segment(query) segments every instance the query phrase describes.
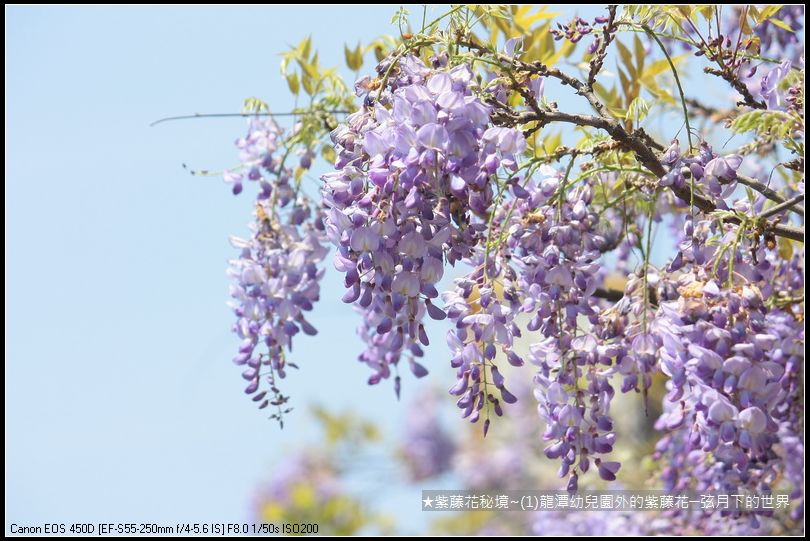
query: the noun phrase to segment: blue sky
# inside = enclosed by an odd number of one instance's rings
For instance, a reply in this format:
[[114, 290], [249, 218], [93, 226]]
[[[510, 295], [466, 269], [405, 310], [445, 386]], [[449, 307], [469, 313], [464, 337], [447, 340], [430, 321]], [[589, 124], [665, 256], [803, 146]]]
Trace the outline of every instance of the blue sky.
[[[183, 121], [149, 128], [151, 120], [183, 113], [237, 111], [246, 96], [261, 96], [278, 112], [291, 108], [291, 100], [278, 70], [278, 53], [310, 33], [325, 65], [343, 65], [343, 42], [353, 44], [390, 31], [391, 7], [188, 8], [12, 7], [6, 9], [6, 384], [6, 525], [68, 521], [229, 521], [246, 519], [253, 489], [294, 446], [314, 436], [304, 413], [294, 411], [284, 432], [258, 412], [242, 393], [243, 381], [230, 361], [236, 342], [229, 331], [232, 318], [227, 302], [226, 260], [234, 254], [226, 237], [245, 232], [251, 205], [250, 196], [233, 197], [219, 178], [193, 177], [181, 168], [218, 169], [236, 163], [232, 141], [245, 131], [242, 119]], [[302, 368], [285, 383], [299, 407], [316, 399], [334, 408], [351, 407], [393, 430], [403, 415], [389, 384], [366, 387], [367, 370], [354, 360], [360, 347], [352, 311], [338, 300], [343, 290], [336, 272], [329, 272], [325, 281], [322, 304], [311, 320], [322, 331], [316, 339], [297, 341], [295, 356]], [[426, 363], [437, 374], [449, 372], [439, 324]], [[413, 379], [405, 379], [404, 401], [416, 391]]]

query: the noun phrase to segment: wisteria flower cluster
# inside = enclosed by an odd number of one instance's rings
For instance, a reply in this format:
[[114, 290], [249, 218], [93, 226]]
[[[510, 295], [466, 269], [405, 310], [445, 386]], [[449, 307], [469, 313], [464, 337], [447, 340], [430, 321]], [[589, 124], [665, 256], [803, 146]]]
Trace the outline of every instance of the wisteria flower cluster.
[[[779, 293], [803, 289], [803, 271], [795, 257], [787, 261], [775, 257], [763, 246], [756, 248], [740, 246], [728, 255], [705, 243], [713, 225], [703, 220], [682, 244], [678, 257], [684, 264], [684, 271], [677, 280], [678, 298], [661, 303], [656, 322], [656, 331], [661, 340], [659, 353], [662, 371], [670, 378], [664, 413], [656, 426], [667, 433], [658, 445], [659, 452], [673, 456], [663, 478], [671, 489], [683, 489], [696, 482], [699, 490], [731, 491], [747, 487], [751, 490], [773, 490], [777, 479], [788, 471], [779, 471], [788, 457], [784, 454], [802, 443], [795, 437], [800, 425], [796, 404], [799, 366], [803, 360], [802, 344], [804, 337], [802, 315], [791, 303], [768, 307], [767, 299], [783, 296]], [[747, 278], [742, 285], [725, 288], [719, 278], [731, 273], [732, 271]], [[791, 482], [799, 488], [803, 482], [793, 469]]]
[[283, 423], [281, 416], [288, 411], [287, 400], [278, 386], [277, 378], [285, 378], [287, 366], [297, 367], [286, 358], [293, 348], [293, 337], [299, 333], [314, 335], [318, 332], [305, 316], [320, 298], [320, 281], [324, 273], [321, 263], [327, 255], [322, 215], [307, 198], [296, 195], [290, 183], [293, 174], [284, 165], [277, 152], [282, 132], [273, 120], [254, 117], [249, 120], [248, 135], [236, 141], [242, 166], [225, 172], [225, 181], [233, 184], [233, 194], [241, 194], [243, 179], [259, 184], [250, 239], [232, 237], [231, 244], [240, 251], [239, 257], [231, 261], [228, 273], [235, 280], [231, 287], [232, 307], [237, 318], [233, 329], [241, 341], [234, 363], [244, 367], [243, 378], [248, 381], [245, 391], [261, 410], [272, 405], [276, 410], [272, 417]]
[[[516, 168], [515, 158], [524, 148], [523, 136], [516, 129], [488, 128], [490, 108], [473, 94], [473, 72], [464, 64], [449, 70], [433, 70], [415, 57], [405, 56], [387, 86], [376, 92], [376, 101], [353, 114], [332, 135], [338, 150], [337, 171], [324, 176], [324, 199], [330, 208], [326, 220], [327, 233], [336, 247], [335, 268], [345, 273], [346, 294], [343, 301], [353, 303], [364, 314], [360, 335], [368, 346], [359, 358], [373, 369], [370, 384], [388, 378], [404, 357], [417, 378], [426, 375], [427, 369], [417, 361], [429, 341], [423, 322], [424, 316], [443, 320], [447, 314], [434, 302], [439, 295], [436, 285], [443, 275], [445, 260], [451, 264], [470, 255], [472, 249], [481, 239], [483, 220], [493, 196], [490, 178], [501, 168]], [[386, 61], [377, 68], [380, 77], [390, 69]], [[400, 379], [397, 374], [395, 386], [398, 392]]]
[[[339, 123], [309, 123], [285, 133], [268, 117], [251, 118], [248, 136], [237, 141], [242, 164], [224, 175], [237, 194], [252, 180], [259, 187], [251, 239], [234, 243], [243, 253], [233, 264], [236, 331], [242, 341], [236, 363], [246, 365], [247, 390], [261, 406], [285, 404], [274, 379], [284, 375], [294, 335], [315, 333], [306, 316], [319, 298], [320, 265], [331, 245], [333, 265], [343, 275], [344, 299], [359, 315], [360, 361], [370, 368], [369, 385], [391, 380], [399, 397], [404, 364], [417, 379], [427, 376], [430, 319], [446, 325], [447, 359], [457, 378], [447, 386], [463, 418], [490, 434], [496, 418], [506, 415], [530, 381], [536, 401], [543, 455], [555, 461], [569, 491], [576, 491], [584, 478], [616, 483], [624, 473], [614, 450], [620, 438], [615, 405], [624, 395], [639, 394], [638, 406], [660, 436], [653, 455], [667, 490], [760, 491], [792, 490], [794, 502], [803, 502], [802, 437], [804, 316], [803, 50], [787, 32], [802, 30], [796, 10], [749, 6], [725, 14], [706, 6], [614, 6], [591, 22], [577, 16], [570, 24], [532, 26], [546, 14], [530, 16], [521, 8], [458, 6], [418, 32], [404, 32], [398, 46], [386, 51], [378, 41], [376, 70], [356, 81], [353, 110]], [[686, 94], [682, 74], [687, 59], [728, 92], [733, 109], [716, 108]], [[326, 134], [325, 154], [335, 167], [321, 177], [318, 204], [304, 194], [302, 180]], [[543, 94], [554, 84], [573, 91], [591, 113], [563, 111]], [[581, 58], [589, 73], [578, 78], [553, 63], [573, 55], [582, 36], [594, 36]], [[646, 121], [654, 100], [679, 120], [671, 130]], [[599, 76], [616, 49], [618, 79], [611, 89]], [[332, 95], [303, 113], [323, 116], [326, 104], [347, 103], [346, 95]], [[299, 56], [308, 45], [294, 52], [307, 78], [318, 69]], [[694, 54], [676, 56], [671, 40], [683, 42]], [[301, 156], [297, 171], [284, 164], [293, 151]], [[447, 455], [448, 446], [426, 447], [424, 453]], [[782, 49], [790, 49], [785, 59], [762, 56]], [[358, 59], [347, 50], [347, 62], [357, 71]], [[444, 278], [454, 280], [448, 291], [440, 292]], [[490, 41], [475, 35], [480, 22]], [[265, 399], [263, 380], [275, 395]], [[763, 517], [750, 514], [752, 528]]]

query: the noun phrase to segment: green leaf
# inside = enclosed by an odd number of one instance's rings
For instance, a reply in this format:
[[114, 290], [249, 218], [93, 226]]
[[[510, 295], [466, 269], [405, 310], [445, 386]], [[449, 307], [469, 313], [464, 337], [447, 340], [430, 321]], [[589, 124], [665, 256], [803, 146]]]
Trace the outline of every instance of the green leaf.
[[305, 75], [313, 79], [319, 79], [320, 75], [318, 71], [317, 64], [309, 63], [299, 59], [298, 62], [299, 65], [302, 69]]
[[662, 99], [670, 104], [674, 104], [675, 100], [673, 96], [669, 91], [658, 86], [655, 80], [651, 78], [644, 77], [640, 79], [641, 84], [652, 94], [657, 98]]
[[634, 50], [636, 57], [637, 64], [635, 73], [639, 74], [643, 73], [646, 55], [643, 42], [641, 40], [638, 35], [634, 35]]
[[714, 6], [710, 5], [705, 5], [697, 8], [699, 12], [707, 22], [711, 23], [714, 13]]
[[[643, 72], [641, 76], [643, 78], [653, 78], [665, 72], [670, 72], [670, 68], [668, 60], [665, 58], [661, 58], [650, 64]], [[688, 53], [672, 57], [671, 56], [673, 64], [677, 66], [680, 63], [687, 57], [692, 56]]]
[[770, 18], [776, 14], [784, 5], [770, 5], [762, 8], [762, 10], [758, 11], [756, 19], [757, 24], [758, 24]]
[[614, 42], [617, 44], [622, 62], [628, 72], [632, 77], [636, 77], [635, 68], [635, 64], [633, 61], [632, 53], [630, 51], [621, 41], [617, 40]]
[[361, 46], [359, 42], [354, 50], [349, 49], [347, 45], [344, 45], [344, 50], [345, 60], [348, 67], [353, 71], [359, 71], [362, 66], [363, 62], [363, 54]]
[[301, 81], [303, 87], [306, 93], [311, 96], [313, 95], [315, 90], [314, 83], [313, 79], [305, 72]]
[[324, 144], [321, 149], [321, 155], [327, 162], [331, 164], [335, 163], [337, 155], [333, 146], [328, 144]]
[[344, 46], [344, 54], [345, 62], [347, 66], [348, 67], [354, 71], [354, 68], [352, 68], [352, 52], [345, 43]]
[[244, 100], [243, 106], [243, 112], [251, 113], [258, 112], [264, 112], [269, 111], [269, 107], [267, 103], [262, 100], [255, 97], [249, 97]]
[[302, 40], [299, 44], [297, 50], [301, 57], [305, 58], [309, 58], [311, 47], [311, 36], [308, 36]]
[[778, 242], [778, 250], [779, 254], [782, 259], [787, 261], [791, 259], [793, 255], [793, 242], [788, 239], [784, 238], [780, 238]]
[[614, 86], [610, 91], [604, 85], [597, 81], [594, 84], [594, 89], [596, 92], [598, 97], [603, 100], [606, 104], [614, 106], [618, 105], [618, 94]]
[[618, 73], [624, 95], [628, 98], [628, 102], [635, 96], [631, 96], [631, 90], [632, 85], [630, 77], [619, 67]]
[[624, 119], [636, 122], [642, 122], [649, 112], [649, 104], [641, 97], [636, 97], [629, 105]]
[[780, 139], [786, 139], [795, 130], [799, 128], [803, 125], [796, 117], [788, 113], [780, 111], [771, 111], [755, 110], [740, 115], [732, 121], [731, 126], [732, 131], [736, 133], [750, 132], [751, 131]]
[[562, 140], [562, 132], [558, 132], [543, 139], [543, 149], [546, 155], [552, 155], [561, 144]]
[[390, 21], [391, 24], [403, 25], [408, 23], [408, 19], [410, 14], [409, 10], [402, 5], [398, 10], [392, 17]]
[[382, 46], [376, 46], [374, 50], [375, 57], [378, 62], [382, 61], [386, 56], [386, 52]]
[[298, 95], [300, 91], [300, 83], [299, 78], [297, 73], [293, 72], [286, 75], [286, 79], [290, 92], [294, 95]]
[[529, 29], [537, 22], [552, 19], [561, 13], [558, 12], [546, 12], [546, 6], [541, 6], [538, 11], [533, 14], [529, 14], [532, 8], [532, 5], [525, 5], [520, 7], [514, 19], [516, 26], [523, 29]]
[[353, 57], [352, 61], [354, 66], [356, 66], [355, 71], [359, 71], [363, 65], [363, 50], [360, 43], [359, 41], [353, 53]]
[[787, 24], [780, 20], [773, 18], [770, 19], [768, 19], [768, 22], [775, 25], [780, 28], [784, 30], [788, 31], [792, 33], [796, 32]]

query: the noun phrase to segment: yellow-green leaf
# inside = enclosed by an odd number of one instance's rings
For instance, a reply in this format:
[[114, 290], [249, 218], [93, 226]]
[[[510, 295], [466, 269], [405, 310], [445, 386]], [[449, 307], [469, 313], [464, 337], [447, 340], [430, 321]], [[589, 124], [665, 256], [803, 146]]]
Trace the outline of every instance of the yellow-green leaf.
[[359, 42], [355, 49], [349, 49], [347, 45], [344, 45], [344, 54], [346, 63], [349, 68], [353, 71], [359, 71], [362, 66], [363, 60], [362, 48]]
[[297, 50], [303, 58], [308, 58], [310, 53], [311, 45], [311, 36], [308, 36], [302, 40], [299, 44]]
[[641, 97], [636, 97], [629, 105], [624, 119], [636, 122], [642, 122], [649, 112], [649, 104]]
[[762, 10], [758, 12], [757, 23], [761, 23], [763, 21], [768, 19], [777, 13], [784, 5], [770, 5], [762, 8]]
[[789, 32], [794, 33], [794, 31], [789, 25], [778, 19], [774, 18], [769, 18], [768, 22], [775, 25], [780, 28]]
[[[641, 76], [643, 78], [653, 78], [666, 71], [671, 71], [669, 63], [666, 58], [662, 58], [655, 61], [644, 70]], [[671, 57], [673, 64], [676, 66], [683, 61], [683, 60], [691, 55], [687, 53], [680, 55]]]
[[562, 141], [562, 135], [561, 131], [543, 139], [543, 149], [546, 155], [552, 155], [560, 145]]
[[321, 150], [321, 154], [325, 161], [329, 163], [335, 163], [336, 159], [336, 154], [335, 150], [332, 145], [324, 144]]
[[286, 75], [286, 79], [289, 89], [293, 95], [298, 95], [300, 90], [300, 83], [299, 78], [297, 73], [293, 72]]
[[304, 89], [307, 94], [311, 96], [313, 95], [315, 89], [313, 79], [305, 71], [304, 73], [301, 82]]
[[791, 240], [784, 238], [780, 238], [778, 242], [778, 251], [781, 258], [785, 260], [790, 260], [793, 255], [793, 244]]
[[615, 42], [617, 45], [622, 62], [625, 67], [630, 75], [630, 76], [635, 77], [636, 75], [635, 70], [635, 66], [633, 60], [632, 55], [629, 49], [620, 41], [616, 40]]
[[639, 74], [643, 73], [645, 61], [646, 53], [644, 49], [644, 45], [638, 35], [634, 35], [634, 51], [636, 56], [636, 60], [637, 64], [635, 73]]

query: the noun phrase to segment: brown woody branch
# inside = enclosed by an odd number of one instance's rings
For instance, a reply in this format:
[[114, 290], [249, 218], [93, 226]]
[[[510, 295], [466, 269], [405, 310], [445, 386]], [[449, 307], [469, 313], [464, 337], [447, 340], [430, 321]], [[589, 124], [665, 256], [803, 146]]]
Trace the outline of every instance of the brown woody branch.
[[[641, 164], [660, 179], [668, 172], [662, 164], [654, 151], [665, 148], [640, 129], [628, 132], [620, 121], [609, 115], [605, 106], [585, 83], [555, 68], [551, 68], [540, 62], [527, 63], [494, 51], [469, 40], [460, 43], [460, 45], [494, 57], [504, 65], [525, 73], [554, 78], [574, 89], [576, 93], [584, 97], [594, 109], [598, 116], [569, 113], [553, 110], [543, 110], [533, 106], [531, 111], [517, 113], [506, 105], [495, 102], [499, 109], [493, 116], [496, 121], [501, 120], [513, 125], [525, 124], [535, 122], [541, 127], [552, 122], [562, 122], [582, 126], [588, 126], [605, 131], [615, 140], [634, 153]], [[719, 209], [711, 199], [699, 193], [695, 193], [687, 186], [678, 187], [670, 186], [673, 193], [682, 200], [694, 205], [698, 209], [706, 213], [711, 213]], [[803, 228], [782, 224], [768, 224], [767, 232], [801, 242], [805, 241]], [[742, 221], [736, 216], [725, 217], [724, 222], [739, 225]]]
[[804, 194], [798, 194], [792, 198], [782, 203], [772, 207], [763, 212], [758, 216], [761, 218], [767, 218], [774, 215], [786, 210], [790, 210], [794, 209], [797, 204], [804, 200]]
[[[589, 126], [606, 131], [615, 140], [621, 143], [628, 149], [634, 152], [642, 165], [659, 178], [664, 176], [667, 172], [652, 149], [648, 146], [646, 134], [641, 134], [637, 131], [628, 133], [618, 121], [601, 117], [565, 113], [557, 111], [550, 111], [539, 114], [530, 112], [517, 115], [517, 122], [522, 123], [535, 121], [544, 124], [551, 122], [564, 122], [582, 126]], [[676, 187], [671, 185], [670, 189], [682, 200], [691, 203], [697, 208], [706, 213], [712, 213], [718, 209], [712, 200], [700, 194], [692, 192], [689, 186]], [[773, 234], [801, 242], [805, 241], [803, 229], [783, 224], [772, 224], [768, 228]], [[742, 221], [736, 217], [732, 216], [725, 218], [725, 222], [739, 225]]]
[[615, 18], [617, 9], [617, 5], [608, 5], [608, 21], [603, 27], [600, 45], [590, 62], [590, 68], [587, 80], [587, 87], [592, 90], [596, 77], [601, 70], [607, 54], [607, 49], [611, 43], [616, 34], [618, 27], [615, 22]]
[[738, 92], [742, 95], [743, 99], [736, 104], [738, 105], [745, 105], [755, 109], [766, 109], [767, 107], [765, 103], [756, 100], [743, 82], [734, 74], [733, 69], [729, 65], [724, 69], [720, 69], [709, 67], [704, 68], [704, 73], [715, 75], [725, 80]]
[[705, 104], [694, 98], [686, 98], [685, 100], [690, 110], [697, 115], [702, 116], [714, 122], [720, 122], [732, 118], [735, 110], [729, 109], [720, 109]]
[[[736, 179], [738, 183], [745, 185], [760, 193], [770, 200], [780, 204], [785, 204], [786, 200], [783, 196], [763, 183], [753, 178], [743, 175], [738, 174]], [[804, 216], [804, 210], [802, 206], [796, 205], [792, 205], [790, 210], [801, 216]]]

